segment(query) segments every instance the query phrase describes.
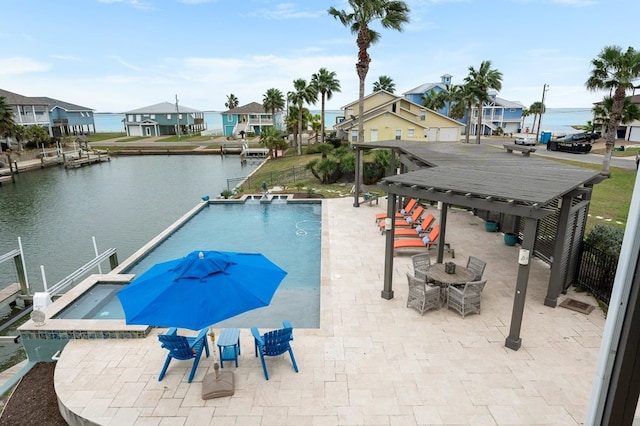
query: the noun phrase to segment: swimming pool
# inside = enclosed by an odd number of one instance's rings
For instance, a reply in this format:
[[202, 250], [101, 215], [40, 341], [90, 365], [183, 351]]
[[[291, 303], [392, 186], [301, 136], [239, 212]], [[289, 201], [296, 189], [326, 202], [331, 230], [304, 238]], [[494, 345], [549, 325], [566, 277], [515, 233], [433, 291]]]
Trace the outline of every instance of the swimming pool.
[[72, 303], [56, 314], [53, 318], [60, 319], [120, 319], [124, 318], [124, 314], [122, 306], [117, 298], [116, 293], [127, 285], [123, 283], [98, 282], [91, 287]]
[[295, 327], [310, 328], [319, 328], [320, 306], [321, 230], [321, 213], [322, 207], [320, 202], [288, 202], [281, 199], [262, 204], [258, 199], [240, 203], [232, 202], [211, 203], [196, 214], [151, 251], [124, 272], [138, 276], [157, 263], [184, 256], [195, 250], [212, 250], [262, 253], [288, 273], [276, 293], [269, 306], [245, 313], [219, 323], [214, 327], [230, 327], [247, 328], [253, 326], [279, 328], [283, 319], [289, 319]]

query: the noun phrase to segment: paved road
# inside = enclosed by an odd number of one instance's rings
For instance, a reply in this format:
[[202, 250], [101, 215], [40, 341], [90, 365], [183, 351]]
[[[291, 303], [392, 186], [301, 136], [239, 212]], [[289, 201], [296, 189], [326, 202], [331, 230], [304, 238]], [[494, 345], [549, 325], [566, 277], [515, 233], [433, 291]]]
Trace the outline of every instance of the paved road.
[[[542, 157], [550, 157], [582, 162], [596, 164], [602, 164], [603, 159], [603, 155], [590, 153], [588, 154], [580, 154], [555, 151], [547, 151], [545, 145], [538, 145], [534, 155], [538, 155]], [[611, 157], [611, 166], [613, 166], [626, 169], [635, 170], [636, 167], [634, 155], [627, 157]], [[506, 140], [485, 138], [481, 139], [481, 143], [502, 148]]]

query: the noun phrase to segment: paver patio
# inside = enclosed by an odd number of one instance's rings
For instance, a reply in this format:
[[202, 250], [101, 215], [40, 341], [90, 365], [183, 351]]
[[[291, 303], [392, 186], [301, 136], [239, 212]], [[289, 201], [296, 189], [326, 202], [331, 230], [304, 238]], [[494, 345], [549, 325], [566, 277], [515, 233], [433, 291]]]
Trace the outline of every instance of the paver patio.
[[[204, 375], [213, 371], [214, 349], [211, 358], [202, 359], [193, 383], [187, 384], [190, 362], [173, 362], [162, 382], [156, 381], [165, 357], [155, 335], [165, 330], [153, 330], [146, 339], [112, 340], [73, 340], [66, 346], [56, 367], [55, 385], [60, 401], [70, 410], [92, 423], [118, 425], [284, 425], [539, 424], [578, 425], [584, 421], [605, 320], [602, 310], [596, 307], [588, 316], [562, 307], [552, 308], [543, 306], [550, 266], [536, 259], [532, 261], [526, 305], [521, 332], [522, 346], [517, 352], [503, 346], [509, 330], [517, 270], [518, 247], [505, 246], [500, 233], [486, 233], [482, 220], [465, 211], [450, 209], [447, 222], [447, 240], [455, 250], [455, 262], [464, 266], [470, 254], [487, 261], [481, 315], [461, 316], [444, 308], [423, 314], [405, 307], [407, 288], [405, 272], [412, 270], [409, 255], [394, 258], [394, 299], [381, 299], [385, 240], [374, 223], [374, 214], [386, 211], [386, 202], [352, 208], [353, 199], [330, 199], [323, 202], [321, 321], [320, 329], [295, 329], [292, 345], [300, 372], [294, 373], [289, 356], [267, 358], [270, 380], [265, 381], [259, 359], [254, 357], [252, 338], [248, 329], [241, 330], [242, 353], [235, 374], [234, 396], [202, 401], [201, 386]], [[597, 306], [592, 297], [570, 290], [567, 296]], [[438, 218], [436, 207], [426, 209]]]

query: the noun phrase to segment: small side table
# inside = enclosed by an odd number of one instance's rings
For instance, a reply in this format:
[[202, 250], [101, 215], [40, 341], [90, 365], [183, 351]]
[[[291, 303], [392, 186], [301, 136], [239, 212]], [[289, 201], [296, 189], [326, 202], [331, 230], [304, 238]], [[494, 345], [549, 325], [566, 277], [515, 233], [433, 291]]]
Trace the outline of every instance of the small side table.
[[239, 341], [240, 331], [238, 328], [231, 328], [227, 329], [223, 329], [220, 333], [217, 344], [220, 356], [220, 364], [221, 368], [224, 368], [224, 361], [235, 361], [235, 366], [238, 367], [238, 357], [240, 354], [240, 339]]

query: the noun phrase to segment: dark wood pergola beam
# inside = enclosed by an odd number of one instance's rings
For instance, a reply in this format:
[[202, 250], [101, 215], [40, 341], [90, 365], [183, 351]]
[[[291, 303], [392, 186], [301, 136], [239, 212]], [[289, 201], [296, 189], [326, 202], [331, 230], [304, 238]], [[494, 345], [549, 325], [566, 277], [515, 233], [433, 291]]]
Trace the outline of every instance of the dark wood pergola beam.
[[407, 186], [395, 184], [390, 184], [383, 181], [379, 185], [385, 192], [407, 197], [418, 198], [422, 200], [441, 202], [447, 204], [476, 209], [485, 210], [528, 218], [542, 219], [547, 216], [554, 214], [556, 210], [534, 206], [530, 206], [509, 201], [496, 200], [490, 197], [481, 197], [475, 194], [468, 193], [464, 194], [457, 194], [449, 190], [440, 190], [433, 188], [418, 188], [414, 186]]

